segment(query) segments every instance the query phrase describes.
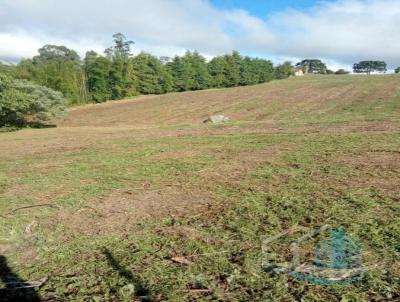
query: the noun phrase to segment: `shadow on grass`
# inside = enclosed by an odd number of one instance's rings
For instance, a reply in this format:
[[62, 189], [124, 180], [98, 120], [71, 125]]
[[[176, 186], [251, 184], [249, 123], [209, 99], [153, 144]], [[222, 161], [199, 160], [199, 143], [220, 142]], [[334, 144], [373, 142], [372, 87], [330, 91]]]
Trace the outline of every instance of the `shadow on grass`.
[[131, 271], [120, 265], [120, 263], [115, 258], [110, 251], [106, 248], [103, 249], [103, 254], [104, 254], [111, 268], [115, 271], [122, 277], [126, 279], [129, 283], [133, 284], [134, 288], [134, 293], [136, 297], [140, 299], [140, 301], [152, 301], [149, 289], [146, 288], [143, 284], [141, 280], [134, 275]]
[[44, 128], [56, 128], [57, 126], [53, 124], [45, 124], [41, 122], [35, 121], [30, 121], [32, 122], [27, 122], [26, 125], [27, 126], [31, 128], [43, 129]]
[[12, 270], [8, 265], [6, 257], [0, 255], [0, 281], [5, 284], [5, 287], [0, 287], [0, 301], [3, 302], [20, 301], [33, 302], [37, 302], [41, 301], [40, 297], [34, 288], [20, 288], [26, 281], [22, 279], [15, 273]]

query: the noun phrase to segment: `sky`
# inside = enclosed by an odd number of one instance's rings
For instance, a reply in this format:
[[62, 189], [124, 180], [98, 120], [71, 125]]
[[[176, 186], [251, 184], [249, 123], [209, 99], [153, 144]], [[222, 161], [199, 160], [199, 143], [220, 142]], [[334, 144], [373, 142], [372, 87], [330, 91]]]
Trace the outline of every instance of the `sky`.
[[295, 63], [304, 58], [318, 58], [326, 62], [329, 68], [335, 70], [340, 68], [351, 69], [352, 63], [364, 60], [385, 60], [390, 68], [400, 67], [400, 0], [145, 0], [0, 0], [0, 61], [15, 63], [22, 58], [28, 58], [37, 54], [37, 49], [46, 44], [64, 45], [75, 50], [82, 56], [89, 50], [94, 50], [100, 53], [112, 43], [112, 34], [120, 32], [135, 42], [134, 53], [146, 51], [158, 56], [168, 56], [181, 55], [187, 50], [197, 50], [209, 59], [215, 56], [237, 50], [244, 55], [262, 57], [277, 63], [289, 60]]

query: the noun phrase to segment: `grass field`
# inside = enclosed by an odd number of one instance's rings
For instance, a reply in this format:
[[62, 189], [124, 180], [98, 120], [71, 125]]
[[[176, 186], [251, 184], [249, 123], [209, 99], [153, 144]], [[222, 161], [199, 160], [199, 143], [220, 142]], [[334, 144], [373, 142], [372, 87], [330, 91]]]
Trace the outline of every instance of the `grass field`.
[[[54, 122], [58, 127], [0, 133], [0, 256], [0, 270], [6, 270], [4, 261], [23, 280], [48, 279], [37, 293], [45, 301], [374, 301], [400, 301], [400, 75], [350, 76], [309, 76], [292, 78], [255, 86], [151, 96], [73, 108], [66, 116]], [[264, 239], [297, 225], [317, 228], [327, 223], [345, 228], [347, 233], [359, 239], [373, 266], [361, 281], [343, 285], [315, 285], [284, 274], [263, 272], [260, 264], [261, 244]], [[212, 114], [227, 114], [233, 121], [222, 125], [202, 124], [203, 119]], [[0, 289], [0, 300], [8, 301], [5, 292]]]

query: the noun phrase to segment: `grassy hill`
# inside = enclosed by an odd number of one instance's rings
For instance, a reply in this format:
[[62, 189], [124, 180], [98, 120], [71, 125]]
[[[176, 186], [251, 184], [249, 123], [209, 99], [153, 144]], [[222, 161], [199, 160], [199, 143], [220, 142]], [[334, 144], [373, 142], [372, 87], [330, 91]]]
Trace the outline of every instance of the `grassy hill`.
[[[8, 266], [24, 280], [48, 279], [39, 292], [44, 301], [166, 301], [391, 301], [399, 299], [400, 191], [400, 77], [396, 75], [374, 76], [304, 76], [255, 86], [151, 96], [73, 108], [56, 123], [57, 128], [29, 129], [0, 135], [0, 254], [7, 258]], [[285, 274], [262, 272], [261, 267], [261, 244], [264, 239], [296, 226], [317, 228], [327, 224], [345, 228], [347, 233], [359, 239], [370, 270], [361, 281], [343, 285], [314, 285]], [[206, 116], [219, 113], [229, 116], [233, 122], [221, 125], [202, 124]], [[288, 242], [276, 247], [276, 256], [288, 256]]]

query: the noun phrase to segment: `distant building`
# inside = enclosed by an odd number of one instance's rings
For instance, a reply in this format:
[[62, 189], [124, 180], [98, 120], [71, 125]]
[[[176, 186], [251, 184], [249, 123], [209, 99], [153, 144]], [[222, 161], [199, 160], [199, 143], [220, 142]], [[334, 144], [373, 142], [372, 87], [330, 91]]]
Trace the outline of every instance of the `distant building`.
[[303, 76], [304, 74], [304, 72], [302, 68], [298, 68], [298, 67], [294, 69], [294, 75], [297, 76]]

